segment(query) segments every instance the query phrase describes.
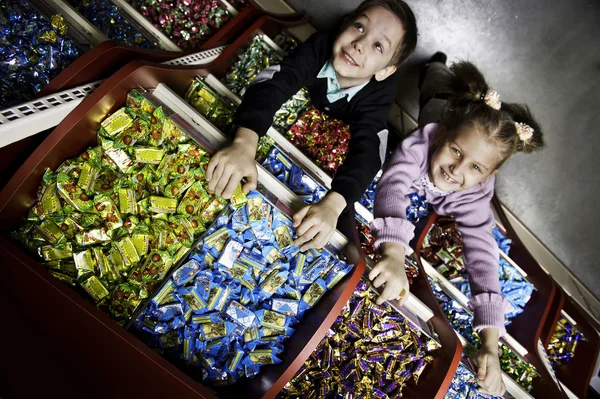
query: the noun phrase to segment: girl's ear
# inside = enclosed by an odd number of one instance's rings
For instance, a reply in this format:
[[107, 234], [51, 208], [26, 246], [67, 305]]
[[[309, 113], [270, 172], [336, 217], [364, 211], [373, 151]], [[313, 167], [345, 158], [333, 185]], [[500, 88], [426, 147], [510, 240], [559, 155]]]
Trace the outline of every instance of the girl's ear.
[[493, 176], [497, 175], [498, 171], [498, 169], [497, 169], [493, 171], [490, 176], [492, 176], [493, 174]]
[[375, 79], [378, 81], [382, 81], [384, 80], [391, 75], [398, 69], [395, 65], [390, 65], [375, 74]]

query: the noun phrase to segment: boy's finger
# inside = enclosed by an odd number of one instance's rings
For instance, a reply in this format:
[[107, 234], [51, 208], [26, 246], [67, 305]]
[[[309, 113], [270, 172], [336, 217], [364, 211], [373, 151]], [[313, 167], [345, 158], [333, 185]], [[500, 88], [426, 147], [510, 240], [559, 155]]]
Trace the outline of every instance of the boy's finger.
[[222, 194], [223, 198], [228, 199], [230, 198], [234, 191], [237, 187], [242, 177], [238, 174], [232, 174]]
[[230, 179], [232, 175], [231, 170], [227, 168], [224, 168], [220, 177], [218, 183], [215, 188], [215, 194], [219, 196], [223, 196], [224, 190]]
[[247, 175], [246, 178], [247, 182], [244, 184], [242, 188], [245, 194], [247, 194], [251, 191], [256, 189], [257, 187], [257, 178], [256, 171], [255, 171]]
[[324, 239], [325, 235], [324, 232], [320, 231], [322, 232], [317, 233], [313, 239], [309, 242], [304, 245], [300, 250], [305, 251], [311, 248], [314, 248], [319, 249], [323, 248], [328, 240]]
[[305, 206], [293, 215], [293, 227], [299, 227], [303, 220], [310, 208], [310, 206]]
[[[312, 217], [309, 215], [305, 215], [305, 216], [300, 224], [296, 229], [296, 232], [297, 236], [301, 236], [305, 235], [308, 231], [314, 227], [316, 228], [316, 220]], [[310, 237], [311, 239], [319, 232], [318, 228], [317, 231]]]
[[306, 243], [313, 239], [316, 234], [318, 233], [318, 229], [314, 226], [313, 226], [302, 235], [297, 237], [294, 241], [294, 245], [299, 246], [301, 246]]
[[222, 163], [218, 163], [213, 171], [212, 180], [209, 181], [208, 188], [209, 193], [215, 193], [215, 190], [218, 183], [219, 183], [225, 167]]
[[211, 159], [207, 166], [206, 173], [206, 177], [209, 182], [211, 181], [213, 177], [213, 173], [215, 169], [219, 163], [219, 153], [216, 153]]

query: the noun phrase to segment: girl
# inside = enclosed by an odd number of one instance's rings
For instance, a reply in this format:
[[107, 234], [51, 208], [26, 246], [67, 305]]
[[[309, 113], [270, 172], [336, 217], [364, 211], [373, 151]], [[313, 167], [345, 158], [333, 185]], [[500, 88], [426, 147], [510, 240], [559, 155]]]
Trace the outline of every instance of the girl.
[[416, 20], [409, 6], [401, 0], [366, 0], [344, 21], [340, 30], [315, 34], [279, 65], [269, 68], [259, 75], [247, 91], [235, 117], [237, 129], [232, 144], [216, 153], [207, 167], [208, 189], [228, 199], [243, 176], [248, 181], [243, 187], [245, 193], [256, 187], [257, 173], [254, 158], [259, 137], [264, 135], [272, 123], [273, 116], [285, 101], [304, 86], [309, 90], [313, 104], [320, 110], [350, 125], [351, 141], [346, 159], [333, 178], [331, 190], [319, 203], [307, 206], [294, 215], [294, 224], [298, 236], [294, 242], [303, 249], [324, 247], [334, 233], [338, 217], [347, 208], [351, 210], [381, 167], [387, 141], [386, 119], [395, 98], [396, 88], [393, 77], [398, 65], [415, 50], [417, 37]]
[[483, 393], [500, 395], [504, 392], [498, 356], [498, 339], [504, 332], [504, 305], [498, 277], [499, 249], [492, 235], [494, 217], [489, 203], [493, 195], [495, 177], [502, 164], [517, 152], [530, 152], [543, 148], [542, 131], [525, 106], [501, 103], [496, 92], [490, 90], [482, 75], [472, 63], [461, 62], [453, 65], [448, 83], [453, 93], [442, 114], [440, 122], [426, 125], [418, 129], [397, 148], [386, 166], [377, 187], [372, 228], [376, 241], [375, 245], [382, 253], [382, 258], [368, 275], [375, 287], [386, 286], [379, 298], [379, 302], [400, 297], [400, 303], [407, 297], [409, 286], [404, 270], [404, 257], [414, 233], [414, 227], [406, 218], [406, 209], [410, 202], [406, 195], [416, 192], [425, 196], [438, 214], [455, 216], [463, 241], [464, 260], [468, 271], [472, 294], [470, 304], [474, 313], [474, 329], [480, 333], [482, 344], [478, 358], [478, 376]]

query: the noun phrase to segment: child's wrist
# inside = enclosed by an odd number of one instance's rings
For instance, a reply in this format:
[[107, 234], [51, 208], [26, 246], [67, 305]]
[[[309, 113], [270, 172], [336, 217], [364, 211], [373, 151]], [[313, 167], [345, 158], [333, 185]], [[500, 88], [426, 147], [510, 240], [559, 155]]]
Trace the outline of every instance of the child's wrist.
[[481, 337], [482, 347], [491, 352], [498, 352], [499, 332], [499, 328], [485, 328], [480, 333]]
[[255, 153], [258, 145], [259, 137], [257, 133], [250, 129], [241, 127], [237, 129], [235, 136], [232, 143], [246, 153], [250, 154], [253, 158]]
[[335, 213], [336, 211], [337, 216], [341, 215], [347, 204], [345, 198], [340, 194], [331, 190], [323, 199], [321, 202], [326, 205], [330, 207]]
[[385, 242], [381, 244], [381, 251], [383, 255], [396, 257], [400, 258], [404, 258], [406, 252], [403, 244], [392, 242]]

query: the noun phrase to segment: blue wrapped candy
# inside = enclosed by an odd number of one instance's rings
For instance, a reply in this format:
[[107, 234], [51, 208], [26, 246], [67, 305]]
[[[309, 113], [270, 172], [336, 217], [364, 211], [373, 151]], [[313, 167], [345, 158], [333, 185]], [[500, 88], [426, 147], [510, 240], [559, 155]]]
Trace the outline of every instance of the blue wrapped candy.
[[142, 48], [155, 48], [157, 45], [145, 38], [141, 32], [127, 21], [120, 13], [118, 7], [109, 1], [89, 0], [69, 0], [69, 3], [80, 13], [110, 39], [130, 46]]
[[[307, 310], [313, 307], [320, 298], [344, 276], [351, 271], [352, 266], [339, 259], [327, 249], [299, 253], [290, 242], [294, 233], [289, 219], [257, 192], [250, 192], [245, 208], [246, 221], [239, 223], [239, 210], [234, 212], [226, 209], [206, 232], [195, 251], [172, 275], [157, 292], [158, 299], [153, 299], [135, 321], [134, 326], [152, 347], [177, 364], [186, 364], [191, 375], [199, 380], [214, 383], [232, 383], [243, 377], [255, 377], [264, 365], [279, 363], [284, 343], [295, 331], [295, 326]], [[171, 298], [170, 303], [165, 303], [165, 298]]]
[[0, 110], [30, 100], [59, 73], [71, 63], [80, 56], [80, 51], [70, 39], [66, 36], [67, 28], [62, 17], [55, 15], [50, 22], [41, 15], [24, 0], [10, 0], [0, 2], [0, 77]]
[[410, 204], [406, 210], [406, 216], [409, 221], [413, 223], [417, 223], [421, 218], [427, 217], [430, 213], [430, 205], [425, 197], [417, 194], [418, 193], [413, 193], [406, 196], [410, 199]]
[[471, 371], [461, 364], [459, 364], [456, 373], [446, 394], [443, 399], [494, 399], [498, 397], [480, 394], [478, 391], [478, 385], [476, 377]]
[[311, 204], [320, 201], [325, 195], [327, 190], [321, 186], [290, 159], [277, 148], [273, 148], [264, 160], [262, 164], [272, 175], [276, 177], [296, 194], [301, 199], [307, 203]]

